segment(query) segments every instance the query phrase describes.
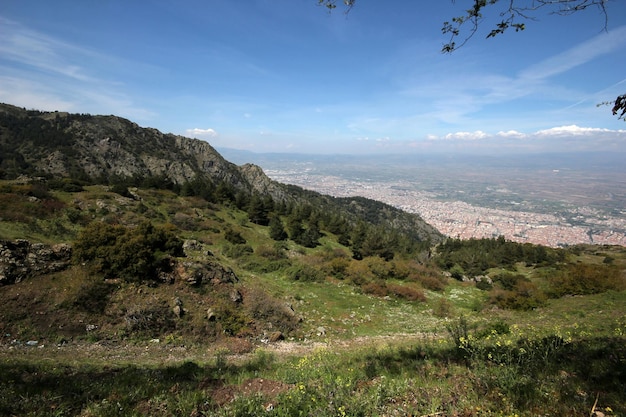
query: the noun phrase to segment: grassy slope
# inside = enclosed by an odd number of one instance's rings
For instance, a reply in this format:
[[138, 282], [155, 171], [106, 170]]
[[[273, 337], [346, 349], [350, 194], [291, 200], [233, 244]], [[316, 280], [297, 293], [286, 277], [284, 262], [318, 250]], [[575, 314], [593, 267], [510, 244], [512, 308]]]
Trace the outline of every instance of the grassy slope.
[[[626, 292], [616, 292], [556, 299], [536, 310], [523, 312], [483, 308], [486, 294], [471, 284], [450, 280], [443, 292], [426, 291], [426, 302], [411, 302], [393, 297], [374, 297], [347, 282], [334, 279], [311, 283], [290, 280], [283, 269], [265, 274], [246, 269], [244, 260], [224, 256], [224, 229], [231, 228], [241, 233], [253, 248], [273, 245], [266, 228], [249, 223], [244, 213], [191, 198], [180, 198], [166, 191], [139, 190], [141, 201], [120, 198], [101, 187], [90, 187], [83, 193], [54, 193], [66, 205], [63, 209], [33, 216], [25, 222], [0, 221], [0, 239], [25, 238], [49, 243], [72, 241], [81, 223], [102, 218], [131, 224], [146, 216], [156, 223], [186, 225], [180, 235], [203, 242], [219, 262], [234, 269], [242, 280], [237, 286], [243, 291], [260, 287], [275, 299], [289, 302], [304, 320], [299, 329], [291, 334], [293, 341], [258, 347], [242, 338], [198, 336], [204, 314], [216, 297], [210, 292], [194, 290], [182, 282], [156, 288], [120, 283], [102, 315], [63, 307], [76, 296], [86, 272], [80, 265], [63, 272], [0, 288], [0, 302], [3, 329], [0, 350], [0, 414], [33, 415], [265, 415], [268, 402], [275, 404], [274, 415], [292, 415], [297, 409], [309, 415], [574, 415], [589, 414], [597, 395], [597, 409], [608, 415], [626, 414], [625, 391]], [[159, 343], [150, 342], [151, 335], [125, 335], [121, 311], [147, 302], [168, 305], [174, 296], [182, 299], [189, 312], [183, 324], [159, 336]], [[620, 248], [601, 248], [579, 254], [580, 262], [601, 263], [609, 251], [616, 264], [626, 265], [626, 254]], [[303, 259], [337, 247], [331, 235], [317, 249], [304, 249], [288, 243], [291, 260]], [[469, 341], [453, 343], [445, 328], [460, 328], [459, 316], [467, 318]], [[540, 274], [520, 266], [518, 271], [540, 282]], [[26, 347], [23, 343], [31, 339], [40, 341], [39, 348]], [[98, 324], [98, 331], [86, 332], [86, 324]], [[546, 341], [529, 349], [528, 340]], [[525, 357], [520, 346], [538, 354]], [[72, 343], [57, 347], [64, 339]]]

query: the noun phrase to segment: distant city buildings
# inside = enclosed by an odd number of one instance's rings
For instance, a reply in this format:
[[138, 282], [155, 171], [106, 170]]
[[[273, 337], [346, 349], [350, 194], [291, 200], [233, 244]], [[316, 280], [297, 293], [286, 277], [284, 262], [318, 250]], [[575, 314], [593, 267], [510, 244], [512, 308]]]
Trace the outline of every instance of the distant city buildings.
[[477, 238], [488, 238], [502, 236], [512, 241], [533, 243], [554, 247], [588, 243], [626, 246], [626, 218], [601, 216], [594, 210], [587, 207], [579, 207], [572, 214], [577, 223], [585, 226], [569, 224], [567, 219], [547, 214], [519, 211], [511, 211], [480, 207], [460, 201], [442, 201], [433, 193], [409, 190], [403, 183], [362, 183], [331, 176], [315, 175], [307, 172], [267, 170], [268, 176], [280, 182], [293, 184], [312, 190], [338, 197], [360, 196], [384, 202], [408, 212], [418, 214], [445, 235], [462, 239]]

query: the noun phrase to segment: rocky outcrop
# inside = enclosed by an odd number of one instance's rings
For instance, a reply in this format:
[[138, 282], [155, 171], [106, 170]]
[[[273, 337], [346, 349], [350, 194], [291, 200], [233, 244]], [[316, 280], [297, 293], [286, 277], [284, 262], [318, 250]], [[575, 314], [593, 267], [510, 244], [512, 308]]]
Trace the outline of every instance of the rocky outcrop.
[[50, 246], [39, 243], [32, 243], [27, 240], [20, 240], [12, 241], [0, 240], [0, 285], [13, 284], [31, 277], [59, 271], [69, 267], [71, 260], [72, 251], [70, 246], [66, 244], [58, 244]]
[[[0, 104], [0, 129], [0, 153], [11, 155], [24, 162], [23, 166], [29, 166], [28, 170], [59, 177], [71, 177], [79, 174], [93, 179], [134, 177], [139, 178], [162, 178], [180, 185], [199, 177], [217, 183], [224, 182], [237, 189], [251, 190], [251, 186], [244, 178], [236, 165], [226, 161], [208, 142], [161, 132], [152, 128], [143, 128], [128, 120], [114, 116], [102, 116], [30, 111], [5, 104]], [[37, 134], [24, 134], [31, 131]]]
[[239, 170], [248, 183], [249, 183], [254, 191], [262, 195], [270, 195], [274, 199], [278, 201], [287, 201], [294, 198], [289, 196], [285, 188], [280, 184], [270, 179], [259, 166], [252, 164], [245, 164], [239, 167]]
[[183, 280], [192, 285], [199, 285], [204, 283], [216, 285], [223, 284], [232, 284], [238, 282], [238, 278], [232, 269], [224, 267], [216, 262], [208, 261], [210, 262], [184, 262], [180, 263], [177, 269], [177, 275]]

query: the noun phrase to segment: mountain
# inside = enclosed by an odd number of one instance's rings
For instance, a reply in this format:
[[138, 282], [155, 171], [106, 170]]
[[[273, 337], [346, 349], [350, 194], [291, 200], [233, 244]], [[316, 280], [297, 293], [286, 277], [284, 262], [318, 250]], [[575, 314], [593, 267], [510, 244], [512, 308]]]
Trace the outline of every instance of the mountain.
[[79, 180], [92, 184], [110, 184], [123, 183], [133, 185], [149, 183], [179, 189], [192, 182], [209, 184], [213, 187], [224, 186], [236, 194], [267, 196], [279, 203], [309, 204], [320, 210], [336, 212], [353, 223], [363, 220], [371, 224], [399, 231], [414, 240], [421, 242], [441, 240], [442, 235], [416, 215], [409, 214], [385, 204], [361, 198], [334, 198], [273, 181], [257, 166], [252, 164], [236, 165], [226, 160], [207, 142], [171, 134], [165, 134], [155, 129], [141, 127], [131, 121], [115, 116], [100, 116], [28, 110], [6, 104], [0, 104], [0, 178], [11, 179], [21, 176]]

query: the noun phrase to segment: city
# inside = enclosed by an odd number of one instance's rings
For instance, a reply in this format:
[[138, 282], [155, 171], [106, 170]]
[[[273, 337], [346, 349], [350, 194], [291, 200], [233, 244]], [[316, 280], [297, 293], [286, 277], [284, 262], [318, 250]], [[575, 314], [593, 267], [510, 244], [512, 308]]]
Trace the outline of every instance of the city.
[[[509, 240], [525, 243], [531, 243], [554, 247], [559, 247], [580, 244], [619, 245], [626, 246], [626, 219], [622, 216], [609, 216], [592, 207], [578, 206], [562, 210], [560, 214], [555, 214], [484, 207], [462, 201], [445, 201], [435, 192], [414, 189], [414, 183], [406, 180], [376, 181], [349, 180], [338, 176], [324, 175], [314, 170], [304, 171], [297, 169], [265, 169], [267, 175], [277, 181], [296, 185], [325, 194], [337, 197], [361, 196], [384, 202], [408, 212], [417, 214], [447, 236], [464, 239], [503, 236]], [[572, 225], [572, 218], [577, 223]]]

